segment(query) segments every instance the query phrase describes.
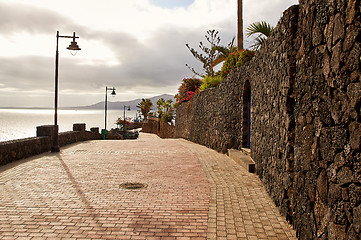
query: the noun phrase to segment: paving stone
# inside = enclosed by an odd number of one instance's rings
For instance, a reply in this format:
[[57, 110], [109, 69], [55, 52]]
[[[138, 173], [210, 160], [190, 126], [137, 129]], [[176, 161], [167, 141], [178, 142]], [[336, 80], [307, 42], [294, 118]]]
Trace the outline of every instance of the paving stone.
[[[62, 148], [59, 154], [47, 153], [0, 167], [0, 233], [0, 239], [232, 239], [252, 237], [278, 237], [294, 239], [294, 232], [279, 214], [258, 178], [254, 175], [244, 171], [232, 160], [226, 156], [204, 147], [181, 139], [161, 139], [154, 135], [142, 133], [138, 140], [110, 141], [91, 141]], [[147, 184], [146, 188], [132, 190], [120, 188], [120, 183], [137, 182]]]

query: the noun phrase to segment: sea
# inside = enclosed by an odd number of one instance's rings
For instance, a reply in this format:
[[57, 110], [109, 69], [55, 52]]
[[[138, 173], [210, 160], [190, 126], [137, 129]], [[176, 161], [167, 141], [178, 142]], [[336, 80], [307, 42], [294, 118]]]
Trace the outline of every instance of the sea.
[[[36, 127], [43, 125], [54, 125], [54, 109], [0, 109], [0, 142], [25, 138], [34, 137], [36, 136]], [[73, 125], [75, 123], [86, 123], [86, 128], [88, 131], [92, 127], [99, 127], [99, 130], [104, 129], [105, 114], [104, 110], [58, 110], [58, 118], [59, 132], [72, 131]], [[115, 123], [118, 118], [123, 118], [124, 112], [123, 110], [107, 110], [107, 130], [118, 127]], [[126, 111], [126, 117], [134, 118], [140, 114], [135, 109], [130, 111]]]

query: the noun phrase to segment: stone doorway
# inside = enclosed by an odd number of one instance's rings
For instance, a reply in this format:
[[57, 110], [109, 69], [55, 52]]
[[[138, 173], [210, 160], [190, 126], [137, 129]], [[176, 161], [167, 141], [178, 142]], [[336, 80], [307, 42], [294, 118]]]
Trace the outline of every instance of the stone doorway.
[[243, 113], [242, 136], [242, 147], [245, 148], [251, 148], [251, 89], [250, 82], [247, 80], [244, 85], [243, 94]]

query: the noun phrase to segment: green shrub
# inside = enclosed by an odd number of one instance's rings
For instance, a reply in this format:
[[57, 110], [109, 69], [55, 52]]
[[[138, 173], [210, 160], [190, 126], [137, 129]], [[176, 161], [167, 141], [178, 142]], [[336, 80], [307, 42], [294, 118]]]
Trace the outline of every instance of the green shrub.
[[221, 72], [223, 78], [224, 78], [234, 69], [242, 65], [251, 60], [255, 53], [255, 51], [247, 50], [243, 50], [241, 51], [237, 51], [230, 54], [229, 55], [225, 61], [222, 67]]
[[221, 81], [222, 80], [222, 76], [221, 75], [217, 75], [215, 76], [207, 76], [202, 79], [202, 83], [200, 87], [200, 91], [202, 91], [209, 88], [217, 86]]

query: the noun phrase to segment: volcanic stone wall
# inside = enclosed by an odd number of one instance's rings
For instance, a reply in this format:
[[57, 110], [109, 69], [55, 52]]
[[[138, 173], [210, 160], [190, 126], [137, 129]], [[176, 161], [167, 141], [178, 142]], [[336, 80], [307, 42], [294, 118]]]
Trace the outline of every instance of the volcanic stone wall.
[[360, 114], [361, 96], [360, 70], [361, 34], [360, 1], [353, 0], [341, 1], [300, 1], [299, 33], [296, 71], [294, 116], [296, 121], [295, 136], [295, 146], [293, 166], [293, 195], [291, 201], [290, 209], [294, 212], [293, 216], [297, 229], [302, 229], [302, 238], [343, 239], [360, 239], [361, 221], [361, 118]]
[[253, 158], [256, 162], [257, 172], [269, 193], [282, 213], [294, 226], [300, 239], [360, 239], [361, 233], [361, 119], [360, 112], [361, 100], [360, 69], [361, 37], [360, 0], [349, 0], [319, 1], [300, 1], [300, 6], [293, 6], [286, 11], [272, 34], [250, 62], [235, 71], [216, 88], [206, 90], [194, 96], [190, 102], [181, 104], [177, 109], [176, 128], [176, 137], [182, 137], [223, 152], [230, 148], [250, 147]]

